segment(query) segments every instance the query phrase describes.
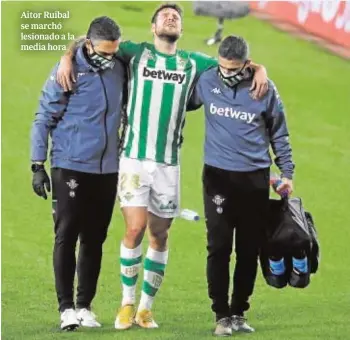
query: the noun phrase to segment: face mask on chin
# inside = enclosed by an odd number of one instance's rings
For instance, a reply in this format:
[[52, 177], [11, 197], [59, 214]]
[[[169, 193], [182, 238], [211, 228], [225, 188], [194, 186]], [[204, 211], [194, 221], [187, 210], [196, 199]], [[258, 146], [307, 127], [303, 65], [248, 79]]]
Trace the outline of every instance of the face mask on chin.
[[247, 63], [246, 61], [243, 66], [236, 72], [234, 72], [231, 74], [226, 74], [222, 72], [220, 66], [218, 68], [218, 73], [223, 82], [229, 87], [234, 87], [245, 79], [245, 69], [244, 69]]

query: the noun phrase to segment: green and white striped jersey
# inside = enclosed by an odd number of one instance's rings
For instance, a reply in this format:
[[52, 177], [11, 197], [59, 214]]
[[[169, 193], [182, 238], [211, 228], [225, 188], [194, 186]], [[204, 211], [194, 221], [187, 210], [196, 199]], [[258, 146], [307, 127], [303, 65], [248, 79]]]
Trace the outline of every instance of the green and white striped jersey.
[[217, 65], [217, 60], [202, 54], [178, 50], [175, 55], [167, 55], [156, 51], [154, 45], [146, 42], [138, 44], [128, 41], [121, 43], [117, 55], [128, 64], [129, 78], [129, 95], [127, 109], [128, 120], [123, 148], [123, 155], [128, 158], [145, 159], [172, 165], [178, 164], [182, 129], [184, 125], [187, 101], [192, 87], [195, 81], [201, 73], [211, 67]]

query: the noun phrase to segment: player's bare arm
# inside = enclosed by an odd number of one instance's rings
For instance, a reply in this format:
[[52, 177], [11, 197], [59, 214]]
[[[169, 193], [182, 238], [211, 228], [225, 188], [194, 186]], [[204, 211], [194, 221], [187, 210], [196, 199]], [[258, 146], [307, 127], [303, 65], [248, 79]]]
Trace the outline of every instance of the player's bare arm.
[[73, 88], [73, 84], [76, 80], [73, 67], [72, 58], [76, 53], [77, 49], [82, 43], [86, 38], [86, 36], [81, 36], [69, 44], [68, 48], [64, 55], [61, 58], [59, 67], [57, 73], [57, 81], [63, 88], [65, 92], [71, 91]]
[[266, 68], [262, 65], [251, 62], [249, 66], [255, 70], [255, 74], [254, 76], [252, 85], [250, 89], [251, 90], [253, 99], [257, 99], [261, 98], [267, 93], [268, 89], [268, 81], [267, 72]]

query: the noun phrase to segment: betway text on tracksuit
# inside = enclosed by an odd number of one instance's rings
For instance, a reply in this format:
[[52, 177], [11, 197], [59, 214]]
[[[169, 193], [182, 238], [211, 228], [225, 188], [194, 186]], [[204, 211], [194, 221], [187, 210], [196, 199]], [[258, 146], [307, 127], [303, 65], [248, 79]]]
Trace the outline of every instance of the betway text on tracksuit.
[[253, 100], [250, 95], [251, 78], [246, 80], [232, 88], [225, 86], [218, 74], [217, 67], [203, 73], [197, 83], [188, 105], [188, 110], [193, 110], [204, 104], [206, 120], [205, 118], [206, 129], [205, 133], [204, 160], [205, 164], [229, 171], [246, 172], [270, 167], [272, 162], [269, 150], [270, 144], [276, 157], [275, 162], [284, 177], [292, 179], [294, 166], [283, 104], [274, 83], [269, 80], [269, 90], [261, 100]]

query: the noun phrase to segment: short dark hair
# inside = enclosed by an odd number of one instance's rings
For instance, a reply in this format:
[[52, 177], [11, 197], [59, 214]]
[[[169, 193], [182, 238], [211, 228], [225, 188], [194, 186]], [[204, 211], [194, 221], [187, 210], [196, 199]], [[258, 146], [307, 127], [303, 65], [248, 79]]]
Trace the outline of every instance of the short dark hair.
[[163, 10], [163, 9], [170, 8], [175, 10], [176, 11], [177, 11], [181, 18], [182, 21], [183, 19], [183, 12], [182, 8], [178, 5], [174, 3], [165, 3], [161, 5], [156, 9], [156, 10], [153, 15], [151, 21], [152, 24], [156, 22], [159, 12]]
[[86, 36], [87, 36], [88, 39], [97, 40], [103, 40], [114, 41], [119, 39], [121, 35], [121, 33], [119, 25], [112, 19], [106, 16], [102, 16], [96, 18], [91, 22]]
[[246, 61], [248, 59], [249, 55], [249, 46], [246, 40], [243, 38], [239, 36], [229, 35], [231, 36], [226, 37], [221, 43], [219, 47], [219, 55], [224, 58], [230, 60], [234, 59], [242, 61]]

